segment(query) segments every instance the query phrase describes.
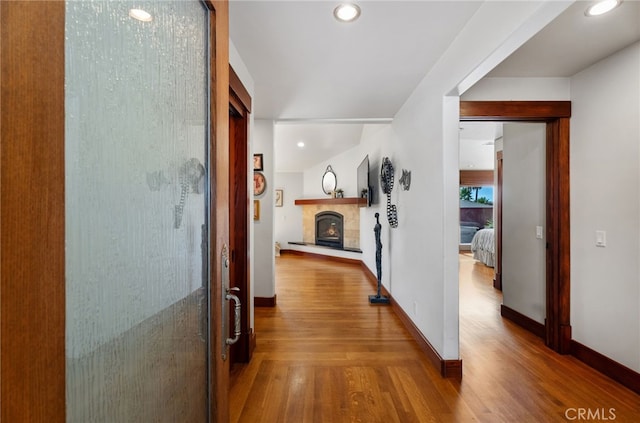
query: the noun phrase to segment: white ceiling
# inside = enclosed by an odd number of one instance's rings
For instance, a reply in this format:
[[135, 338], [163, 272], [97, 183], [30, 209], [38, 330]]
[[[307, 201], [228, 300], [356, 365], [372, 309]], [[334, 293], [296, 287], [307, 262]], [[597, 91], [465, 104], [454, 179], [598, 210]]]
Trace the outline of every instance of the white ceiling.
[[460, 122], [460, 140], [459, 161], [460, 169], [465, 170], [494, 170], [494, 151], [495, 141], [502, 137], [502, 133], [503, 127], [501, 123], [487, 122]]
[[[274, 135], [275, 150], [278, 152], [275, 158], [275, 169], [279, 172], [298, 172], [330, 158], [341, 152], [357, 146], [361, 138], [363, 124], [344, 124], [308, 123], [304, 124], [294, 123], [282, 123], [275, 126]], [[305, 144], [303, 148], [298, 147], [298, 141]]]
[[[363, 11], [359, 20], [352, 24], [339, 23], [333, 18], [332, 10], [340, 1], [275, 1], [267, 0], [255, 1], [231, 0], [230, 5], [230, 37], [254, 80], [254, 116], [259, 119], [274, 119], [276, 124], [276, 171], [299, 171], [358, 144], [363, 120], [392, 118], [430, 68], [439, 58], [480, 5], [480, 1], [434, 1], [430, 0], [398, 1], [358, 1]], [[531, 76], [568, 77], [640, 38], [640, 1], [626, 0], [609, 15], [587, 19], [583, 13], [590, 2], [578, 1], [495, 69], [487, 76], [506, 77], [526, 77]], [[293, 147], [301, 139], [308, 140], [304, 149]], [[348, 122], [355, 119], [354, 128]]]
[[593, 1], [577, 1], [540, 32], [533, 37], [490, 73], [487, 77], [569, 77], [602, 59], [640, 39], [640, 2], [636, 0], [625, 0], [620, 6], [608, 14], [596, 17], [586, 17], [584, 13], [586, 9]]
[[264, 119], [324, 119], [392, 118], [433, 64], [441, 56], [481, 3], [477, 1], [463, 2], [453, 1], [359, 1], [362, 11], [360, 18], [352, 24], [339, 23], [333, 16], [333, 10], [341, 1], [230, 1], [230, 36], [255, 81], [254, 117]]

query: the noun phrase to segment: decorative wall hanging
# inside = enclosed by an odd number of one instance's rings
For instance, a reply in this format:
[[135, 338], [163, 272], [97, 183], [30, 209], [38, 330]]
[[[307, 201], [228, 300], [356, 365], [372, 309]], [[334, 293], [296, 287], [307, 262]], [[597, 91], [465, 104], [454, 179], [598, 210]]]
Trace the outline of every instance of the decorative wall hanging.
[[403, 190], [407, 191], [410, 189], [411, 179], [411, 171], [403, 169], [402, 170], [402, 175], [399, 181], [400, 184], [403, 189]]
[[253, 170], [256, 171], [263, 171], [263, 154], [259, 153], [261, 154], [254, 154], [253, 157]]
[[255, 196], [259, 196], [263, 194], [265, 192], [267, 183], [266, 184], [266, 179], [263, 173], [259, 172], [254, 172], [254, 194]]
[[398, 222], [397, 210], [396, 206], [391, 204], [391, 193], [394, 183], [394, 169], [389, 157], [384, 157], [381, 166], [381, 186], [383, 191], [387, 196], [387, 218], [391, 228], [397, 228]]
[[275, 207], [282, 207], [283, 205], [283, 190], [281, 189], [276, 189], [275, 192]]
[[260, 200], [254, 200], [254, 221], [259, 221], [260, 219]]
[[335, 190], [337, 186], [337, 177], [335, 173], [330, 165], [328, 165], [324, 174], [322, 178], [322, 189], [325, 194], [335, 196]]

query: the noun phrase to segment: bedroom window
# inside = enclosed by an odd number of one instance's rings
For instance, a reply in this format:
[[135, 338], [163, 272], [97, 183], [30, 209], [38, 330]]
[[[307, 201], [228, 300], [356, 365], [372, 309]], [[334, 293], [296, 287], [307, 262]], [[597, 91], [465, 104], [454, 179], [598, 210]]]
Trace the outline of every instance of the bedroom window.
[[473, 237], [478, 230], [488, 227], [493, 227], [493, 186], [464, 186], [460, 188], [460, 244], [470, 244]]

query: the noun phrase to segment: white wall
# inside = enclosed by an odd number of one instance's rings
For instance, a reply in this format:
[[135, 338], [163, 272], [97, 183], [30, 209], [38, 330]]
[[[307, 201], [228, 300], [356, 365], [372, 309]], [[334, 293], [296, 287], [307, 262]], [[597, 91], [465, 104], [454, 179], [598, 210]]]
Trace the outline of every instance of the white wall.
[[274, 248], [275, 244], [274, 235], [274, 186], [275, 182], [274, 161], [274, 121], [257, 119], [254, 122], [253, 135], [253, 143], [254, 153], [263, 155], [263, 170], [267, 183], [266, 191], [260, 196], [253, 198], [260, 201], [260, 219], [253, 222], [254, 235], [252, 260], [254, 264], [253, 280], [254, 284], [254, 296], [270, 298], [275, 295], [275, 261]]
[[357, 188], [357, 168], [364, 155], [358, 159], [360, 155], [360, 147], [359, 145], [347, 151], [328, 160], [319, 163], [304, 171], [304, 198], [331, 198], [322, 190], [322, 178], [329, 164], [336, 175], [337, 183], [337, 189], [343, 189], [345, 197], [358, 197]]
[[[376, 244], [374, 230], [376, 222], [375, 213], [379, 213], [379, 220], [381, 224], [382, 262], [382, 285], [391, 292], [392, 270], [389, 251], [390, 243], [390, 233], [393, 229], [389, 226], [386, 214], [386, 196], [382, 191], [380, 185], [380, 171], [383, 158], [391, 155], [394, 136], [391, 124], [385, 125], [365, 125], [363, 130], [358, 159], [362, 159], [364, 155], [368, 155], [370, 168], [370, 183], [373, 187], [375, 203], [370, 207], [363, 207], [360, 211], [360, 247], [363, 252], [361, 259], [372, 273], [376, 276]], [[397, 181], [401, 173], [401, 169], [395, 169], [395, 185], [391, 195], [407, 195], [411, 192], [402, 191]], [[393, 197], [394, 204], [397, 197]]]
[[[502, 278], [503, 304], [544, 325], [546, 308], [546, 250], [545, 246], [546, 196], [546, 158], [545, 153], [546, 123], [512, 123], [503, 125], [503, 175]], [[536, 239], [536, 225], [542, 228], [542, 239]]]
[[274, 189], [283, 189], [283, 206], [274, 208], [274, 235], [275, 241], [280, 243], [282, 249], [293, 249], [287, 242], [301, 242], [303, 239], [303, 232], [302, 227], [303, 223], [302, 212], [302, 207], [294, 205], [294, 201], [303, 197], [303, 172], [280, 172], [275, 174], [275, 182]]
[[484, 78], [463, 94], [462, 99], [466, 101], [484, 100], [485, 101], [504, 101], [525, 99], [529, 101], [561, 101], [570, 99], [570, 89], [569, 78]]
[[[571, 118], [571, 320], [575, 340], [619, 362], [636, 371], [640, 370], [640, 111], [640, 43], [636, 44], [571, 77], [572, 118]], [[607, 244], [604, 248], [595, 246], [595, 230], [606, 230]]]
[[395, 137], [393, 159], [396, 166], [412, 170], [412, 187], [410, 193], [399, 198], [400, 226], [391, 232], [390, 246], [392, 277], [392, 295], [440, 355], [445, 359], [459, 359], [458, 318], [459, 151], [458, 147], [459, 106], [457, 94], [462, 90], [478, 81], [482, 76], [563, 11], [567, 4], [526, 2], [509, 3], [485, 1], [458, 37], [412, 94], [395, 117], [392, 125]]
[[255, 85], [253, 78], [250, 73], [243, 60], [232, 41], [233, 40], [229, 40], [229, 62], [238, 76], [246, 90], [252, 98], [254, 97]]

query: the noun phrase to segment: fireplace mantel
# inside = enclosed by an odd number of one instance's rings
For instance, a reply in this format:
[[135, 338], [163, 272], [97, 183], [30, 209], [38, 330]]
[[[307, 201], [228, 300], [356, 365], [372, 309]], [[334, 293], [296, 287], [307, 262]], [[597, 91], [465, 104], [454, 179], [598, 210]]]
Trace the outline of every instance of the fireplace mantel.
[[347, 198], [335, 198], [313, 199], [296, 199], [294, 203], [296, 205], [351, 205], [366, 206], [367, 202], [366, 198], [352, 197]]

